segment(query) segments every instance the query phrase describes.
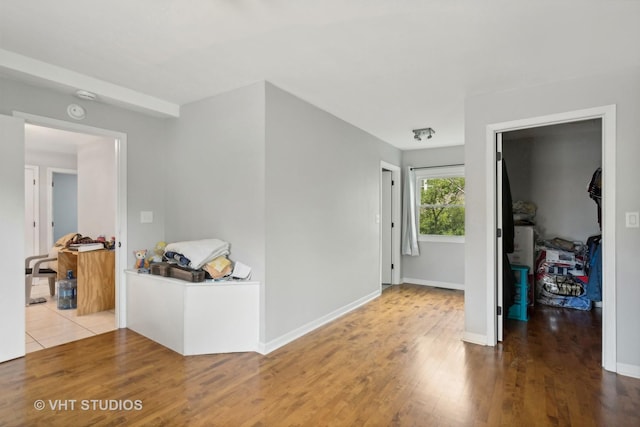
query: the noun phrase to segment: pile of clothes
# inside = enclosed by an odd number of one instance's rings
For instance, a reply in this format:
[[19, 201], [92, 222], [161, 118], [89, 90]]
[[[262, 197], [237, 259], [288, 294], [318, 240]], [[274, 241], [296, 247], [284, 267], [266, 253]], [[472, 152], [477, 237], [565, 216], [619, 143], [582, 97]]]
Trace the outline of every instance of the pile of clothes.
[[163, 259], [171, 264], [177, 265], [184, 270], [189, 270], [194, 272], [205, 271], [207, 279], [220, 280], [228, 278], [248, 280], [251, 275], [251, 269], [247, 266], [239, 262], [232, 262], [228, 257], [230, 250], [230, 243], [217, 239], [204, 239], [169, 243], [164, 248], [164, 252]]
[[581, 310], [591, 310], [591, 300], [587, 294], [588, 275], [585, 268], [588, 263], [588, 251], [586, 246], [579, 242], [572, 242], [557, 238], [549, 241], [544, 241], [538, 244], [535, 274], [535, 282], [536, 302], [546, 305], [571, 308]]

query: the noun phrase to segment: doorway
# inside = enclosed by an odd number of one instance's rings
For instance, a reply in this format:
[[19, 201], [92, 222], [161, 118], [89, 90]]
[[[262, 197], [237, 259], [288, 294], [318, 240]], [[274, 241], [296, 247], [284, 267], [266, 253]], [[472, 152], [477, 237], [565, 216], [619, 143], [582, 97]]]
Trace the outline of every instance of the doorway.
[[76, 170], [67, 170], [55, 168], [48, 168], [48, 185], [47, 186], [51, 193], [48, 199], [48, 214], [50, 211], [50, 220], [46, 221], [49, 228], [48, 236], [49, 248], [63, 236], [78, 231], [78, 183]]
[[[504, 172], [503, 181], [508, 182], [509, 196], [513, 203], [498, 210], [499, 214], [508, 208], [509, 220], [504, 222], [504, 237], [511, 236], [511, 230], [507, 230], [507, 224], [514, 224], [513, 244], [512, 251], [507, 256], [511, 266], [516, 265], [518, 280], [522, 274], [528, 284], [528, 292], [523, 292], [514, 284], [505, 285], [505, 294], [512, 297], [504, 305], [506, 316], [517, 320], [506, 321], [504, 326], [511, 330], [528, 326], [526, 322], [517, 326], [519, 322], [536, 316], [545, 305], [559, 307], [563, 310], [588, 310], [599, 302], [596, 279], [587, 290], [589, 257], [587, 241], [596, 241], [600, 234], [598, 209], [587, 190], [594, 173], [602, 168], [602, 119], [591, 119], [512, 131], [502, 133], [502, 156], [503, 170], [496, 171], [499, 177]], [[538, 254], [559, 254], [575, 260], [569, 269], [568, 261], [538, 260]], [[559, 323], [564, 319], [578, 319], [567, 315], [558, 317]], [[516, 295], [506, 291], [518, 289]], [[555, 327], [572, 327], [558, 323]], [[501, 194], [498, 177], [498, 198]], [[521, 273], [524, 266], [528, 273]], [[559, 282], [564, 289], [556, 287]], [[497, 261], [506, 260], [502, 256]], [[596, 246], [590, 248], [595, 252]]]
[[[110, 141], [109, 145], [106, 149], [112, 161], [105, 161], [104, 157], [93, 151], [88, 161], [93, 162], [87, 166], [91, 170], [105, 170], [103, 182], [111, 182], [110, 196], [105, 197], [104, 187], [96, 188], [85, 184], [84, 188], [79, 184], [79, 192], [87, 194], [93, 193], [96, 203], [87, 203], [85, 217], [94, 217], [101, 214], [110, 218], [113, 223], [112, 228], [106, 229], [102, 232], [103, 227], [96, 228], [94, 220], [88, 227], [88, 231], [82, 233], [94, 238], [101, 234], [110, 234], [106, 238], [115, 237], [117, 243], [115, 250], [115, 308], [112, 314], [112, 329], [126, 326], [126, 303], [123, 291], [124, 271], [127, 261], [126, 252], [127, 230], [126, 211], [126, 148], [127, 136], [123, 133], [19, 112], [14, 112], [14, 116], [24, 120], [25, 126], [34, 125], [47, 129], [71, 133], [83, 134], [88, 139]], [[46, 240], [50, 248], [55, 241], [52, 228], [48, 227]], [[53, 218], [53, 206], [46, 212], [49, 219]], [[74, 166], [62, 168], [56, 172], [69, 172]], [[47, 172], [53, 176], [54, 168]], [[88, 173], [87, 176], [93, 176], [95, 173]]]
[[25, 258], [39, 253], [39, 231], [40, 227], [39, 214], [39, 167], [34, 165], [25, 165], [25, 254]]
[[615, 270], [615, 135], [616, 112], [615, 105], [599, 107], [496, 124], [487, 126], [487, 147], [491, 164], [489, 177], [488, 198], [494, 202], [488, 204], [487, 227], [490, 259], [495, 267], [488, 270], [487, 292], [489, 297], [487, 303], [488, 339], [495, 345], [498, 340], [498, 328], [501, 321], [502, 303], [498, 299], [499, 270], [498, 239], [498, 215], [497, 203], [500, 197], [497, 195], [498, 177], [496, 165], [499, 158], [497, 144], [504, 132], [593, 119], [602, 119], [602, 162], [603, 166], [602, 185], [603, 189], [602, 208], [602, 300], [603, 308], [602, 331], [602, 365], [607, 370], [616, 372], [616, 337]]
[[381, 287], [391, 285], [400, 284], [400, 243], [401, 183], [400, 179], [401, 171], [400, 167], [381, 161], [380, 170], [380, 210], [376, 220], [380, 225], [380, 279]]

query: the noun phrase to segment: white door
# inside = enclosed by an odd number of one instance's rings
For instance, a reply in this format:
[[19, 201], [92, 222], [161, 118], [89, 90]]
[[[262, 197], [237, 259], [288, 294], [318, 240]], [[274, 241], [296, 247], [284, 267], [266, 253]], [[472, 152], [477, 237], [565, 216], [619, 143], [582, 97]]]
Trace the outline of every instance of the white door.
[[381, 215], [381, 241], [382, 249], [381, 284], [392, 284], [392, 172], [387, 170], [382, 170]]
[[0, 234], [6, 244], [0, 245], [0, 268], [2, 275], [0, 282], [0, 337], [0, 362], [24, 356], [25, 352], [25, 303], [24, 280], [24, 222], [25, 218], [24, 181], [24, 120], [7, 116], [0, 115], [0, 141], [2, 145], [2, 155], [0, 159], [0, 198], [2, 205], [0, 212]]
[[25, 200], [25, 257], [35, 255], [40, 253], [39, 246], [39, 206], [38, 202], [39, 198], [38, 183], [38, 166], [26, 165], [24, 170], [25, 178], [24, 182]]
[[497, 339], [499, 342], [503, 341], [503, 316], [507, 314], [502, 312], [505, 308], [502, 303], [503, 299], [503, 241], [502, 234], [503, 224], [502, 211], [503, 213], [502, 205], [503, 201], [502, 194], [503, 189], [502, 182], [503, 177], [502, 170], [502, 133], [496, 133], [496, 154], [497, 158], [496, 167], [497, 184], [496, 193], [496, 211], [497, 222], [496, 227], [497, 232], [496, 257], [497, 262], [496, 269], [496, 291], [497, 299], [496, 303], [497, 323]]

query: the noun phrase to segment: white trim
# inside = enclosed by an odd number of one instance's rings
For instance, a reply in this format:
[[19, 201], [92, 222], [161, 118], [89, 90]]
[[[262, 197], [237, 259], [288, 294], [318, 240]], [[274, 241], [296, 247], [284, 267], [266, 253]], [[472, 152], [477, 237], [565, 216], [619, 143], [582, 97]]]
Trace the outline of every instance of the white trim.
[[302, 326], [267, 343], [260, 342], [258, 352], [262, 354], [267, 354], [285, 345], [322, 326], [373, 300], [381, 295], [381, 289], [376, 291], [321, 317]]
[[636, 365], [625, 364], [621, 363], [617, 363], [617, 372], [618, 374], [634, 378], [640, 379], [640, 366]]
[[[395, 225], [392, 230], [392, 261], [394, 268], [392, 271], [391, 284], [401, 284], [401, 266], [401, 214], [402, 206], [401, 202], [402, 190], [402, 184], [401, 179], [402, 171], [399, 166], [388, 163], [384, 161], [380, 161], [380, 176], [379, 180], [380, 194], [380, 201], [382, 190], [382, 168], [391, 171], [394, 184], [392, 188], [392, 221]], [[382, 260], [382, 236], [380, 231], [380, 260]], [[382, 266], [380, 261], [380, 282], [382, 282]], [[379, 212], [382, 213], [382, 203], [380, 203]]]
[[417, 237], [419, 242], [425, 242], [448, 243], [465, 243], [465, 236], [459, 236], [437, 235], [429, 235], [421, 234]]
[[465, 165], [451, 166], [441, 166], [434, 165], [426, 168], [414, 168], [416, 179], [425, 178], [443, 177], [458, 176], [465, 176]]
[[598, 107], [487, 125], [486, 130], [486, 149], [487, 169], [486, 176], [487, 206], [486, 218], [487, 242], [487, 274], [486, 281], [487, 299], [486, 303], [487, 317], [487, 345], [496, 345], [496, 316], [494, 308], [496, 304], [495, 282], [496, 278], [496, 240], [495, 236], [496, 208], [495, 135], [502, 132], [599, 118], [602, 119], [603, 197], [602, 215], [603, 291], [603, 304], [602, 335], [602, 362], [605, 370], [616, 372], [617, 368], [616, 282], [615, 269], [616, 262], [615, 225], [616, 210], [615, 199], [616, 132], [616, 105]]
[[127, 264], [127, 187], [127, 176], [126, 172], [127, 158], [127, 134], [121, 132], [84, 125], [18, 111], [13, 111], [13, 116], [24, 119], [25, 123], [29, 123], [52, 128], [113, 138], [116, 152], [116, 161], [117, 185], [116, 198], [114, 202], [117, 206], [115, 222], [116, 228], [116, 266], [115, 284], [116, 292], [116, 304], [115, 317], [116, 327], [121, 328], [126, 327], [126, 286], [125, 271]]
[[123, 87], [60, 67], [2, 49], [0, 49], [0, 68], [4, 68], [65, 87], [71, 92], [75, 92], [79, 88], [96, 94], [100, 101], [132, 110], [163, 117], [180, 117], [180, 106], [176, 104], [157, 98]]
[[53, 240], [53, 205], [53, 173], [70, 174], [77, 175], [77, 170], [51, 167], [46, 168], [47, 176], [47, 247], [52, 248], [55, 242]]
[[489, 340], [488, 340], [486, 335], [477, 334], [464, 331], [463, 335], [462, 340], [469, 343], [486, 346], [491, 345]]
[[25, 164], [25, 169], [31, 169], [35, 180], [33, 192], [33, 206], [35, 222], [34, 231], [34, 244], [33, 253], [28, 255], [34, 255], [42, 253], [40, 247], [40, 226], [41, 222], [40, 213], [40, 175], [39, 177], [40, 170], [39, 166], [35, 165]]
[[413, 284], [432, 287], [464, 291], [465, 287], [464, 284], [453, 283], [447, 282], [442, 282], [411, 278], [406, 277], [402, 279], [402, 283]]

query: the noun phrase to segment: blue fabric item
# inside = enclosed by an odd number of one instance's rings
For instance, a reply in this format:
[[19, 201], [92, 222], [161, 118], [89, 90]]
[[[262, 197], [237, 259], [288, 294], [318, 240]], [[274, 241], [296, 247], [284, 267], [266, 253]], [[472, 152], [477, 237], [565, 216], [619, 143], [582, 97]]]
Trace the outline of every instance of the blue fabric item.
[[190, 265], [190, 260], [183, 255], [178, 253], [169, 251], [170, 252], [165, 252], [164, 257], [168, 260], [172, 260], [177, 261], [178, 265], [184, 267], [188, 267], [189, 263]]
[[602, 266], [601, 245], [597, 244], [595, 251], [591, 251], [592, 255], [589, 262], [590, 267], [589, 274], [589, 279], [587, 285], [586, 297], [592, 301], [602, 301]]

